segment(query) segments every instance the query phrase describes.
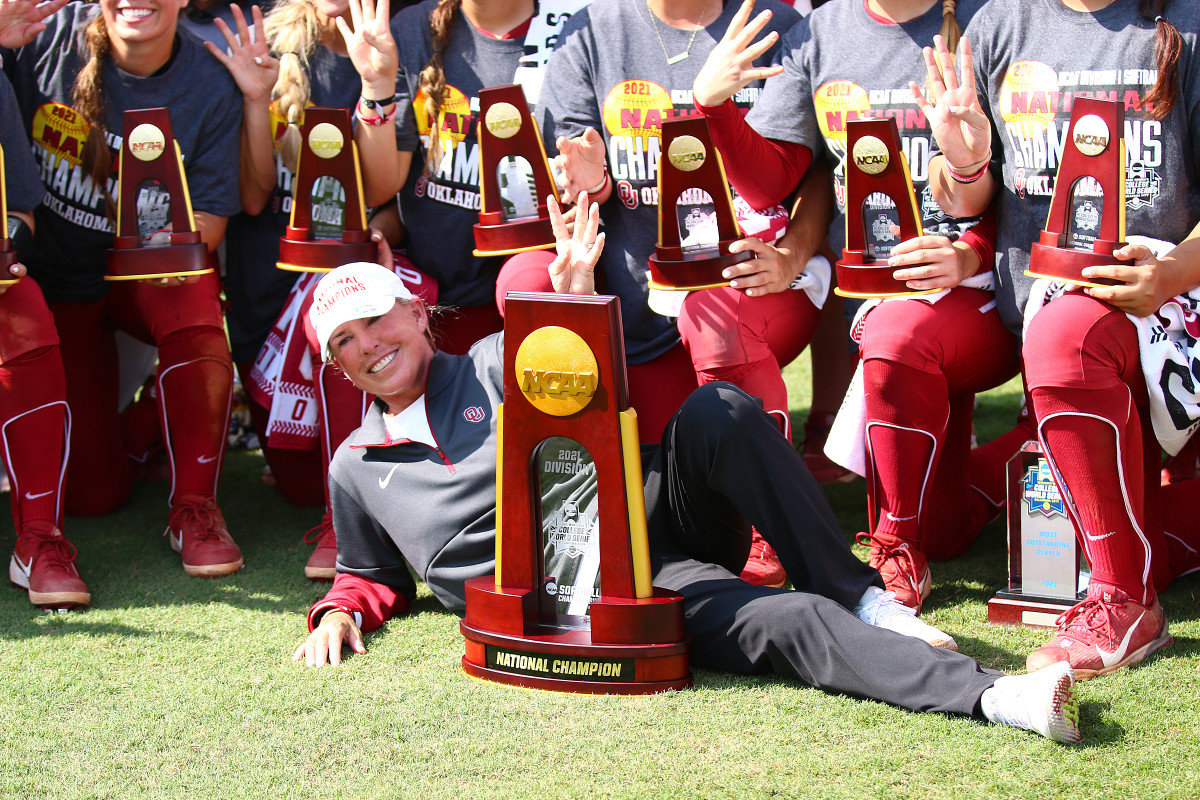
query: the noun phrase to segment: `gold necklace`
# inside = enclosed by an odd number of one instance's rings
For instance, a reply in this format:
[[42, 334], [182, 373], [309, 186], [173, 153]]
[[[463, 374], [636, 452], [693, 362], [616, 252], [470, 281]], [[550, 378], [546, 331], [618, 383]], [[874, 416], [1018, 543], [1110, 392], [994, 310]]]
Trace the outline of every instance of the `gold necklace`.
[[[670, 56], [667, 52], [665, 47], [665, 43], [658, 28], [656, 15], [650, 5], [650, 0], [646, 0], [647, 8], [656, 34], [665, 58], [668, 65], [672, 65], [688, 58], [690, 54], [690, 50], [698, 33], [704, 26], [702, 25], [694, 30], [684, 51], [674, 56]], [[706, 2], [705, 11], [707, 10], [708, 5]]]

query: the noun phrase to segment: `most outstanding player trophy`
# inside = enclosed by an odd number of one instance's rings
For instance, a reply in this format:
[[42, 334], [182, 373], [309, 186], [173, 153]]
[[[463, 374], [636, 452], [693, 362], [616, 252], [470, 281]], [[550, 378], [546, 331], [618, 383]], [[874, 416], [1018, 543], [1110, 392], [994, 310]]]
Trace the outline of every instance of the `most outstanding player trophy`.
[[1119, 101], [1076, 98], [1073, 104], [1068, 135], [1064, 143], [1045, 229], [1032, 245], [1027, 275], [1086, 286], [1117, 285], [1122, 281], [1105, 278], [1084, 278], [1080, 272], [1086, 267], [1097, 265], [1133, 264], [1113, 257], [1113, 252], [1125, 245], [1125, 183], [1124, 104]]
[[[723, 269], [754, 257], [752, 252], [730, 253], [729, 246], [741, 237], [721, 156], [713, 145], [707, 120], [701, 117], [666, 120], [662, 125], [662, 153], [658, 167], [658, 241], [654, 253], [649, 257], [650, 287], [662, 290], [694, 290], [727, 286], [730, 281], [722, 276]], [[686, 236], [681, 234], [680, 223], [688, 230]]]
[[509, 292], [505, 306], [504, 403], [497, 410], [498, 461], [495, 576], [473, 578], [466, 583], [466, 614], [461, 626], [466, 648], [461, 667], [467, 675], [485, 680], [547, 690], [601, 694], [646, 694], [691, 685], [681, 597], [652, 586], [636, 414], [629, 406], [618, 299], [604, 296], [570, 296]]
[[851, 121], [847, 123], [847, 152], [845, 168], [845, 244], [842, 257], [836, 264], [837, 278], [836, 294], [844, 297], [870, 298], [924, 295], [933, 290], [914, 291], [904, 282], [891, 277], [896, 268], [888, 265], [887, 260], [895, 246], [907, 240], [924, 234], [906, 159], [903, 154], [895, 118]]
[[20, 279], [12, 276], [10, 268], [17, 263], [18, 255], [12, 247], [12, 241], [8, 234], [8, 219], [3, 148], [0, 146], [0, 223], [3, 227], [0, 231], [0, 287], [12, 286]]
[[1007, 508], [1009, 575], [1007, 588], [998, 592], [988, 603], [988, 622], [999, 624], [1021, 624], [1032, 627], [1054, 627], [1058, 616], [1081, 599], [1080, 573], [1081, 559], [1074, 528], [1066, 512], [1065, 504], [1038, 443], [1030, 440], [1008, 461], [1008, 493]]
[[305, 110], [301, 132], [302, 142], [294, 178], [290, 222], [280, 240], [278, 268], [289, 271], [308, 272], [327, 272], [344, 264], [361, 261], [374, 262], [378, 261], [378, 245], [371, 240], [366, 218], [359, 158], [352, 134], [349, 109], [312, 107]]
[[123, 115], [124, 138], [119, 156], [118, 177], [117, 225], [113, 248], [108, 251], [106, 280], [114, 281], [155, 279], [211, 273], [207, 247], [196, 228], [179, 146], [174, 138], [168, 108], [126, 110]]
[[479, 222], [474, 226], [475, 256], [509, 255], [527, 251], [554, 248], [555, 240], [545, 199], [556, 190], [539, 129], [532, 119], [522, 88], [516, 84], [479, 90], [480, 110], [478, 132], [480, 200]]

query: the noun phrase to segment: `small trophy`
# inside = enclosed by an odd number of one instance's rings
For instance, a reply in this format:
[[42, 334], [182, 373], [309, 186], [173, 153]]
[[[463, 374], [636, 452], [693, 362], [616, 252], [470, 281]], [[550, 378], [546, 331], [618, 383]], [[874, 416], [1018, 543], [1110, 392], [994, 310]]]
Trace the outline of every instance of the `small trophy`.
[[497, 410], [498, 462], [495, 575], [471, 579], [466, 582], [466, 613], [460, 628], [465, 639], [464, 672], [474, 678], [546, 690], [598, 694], [645, 694], [691, 686], [682, 597], [652, 586], [635, 411], [629, 407], [619, 303], [616, 298], [511, 292], [506, 297], [504, 403]]
[[666, 121], [662, 125], [662, 153], [658, 173], [658, 244], [649, 259], [649, 286], [654, 289], [689, 291], [730, 285], [721, 274], [726, 267], [752, 259], [753, 252], [729, 253], [729, 246], [742, 236], [733, 208], [729, 187], [720, 154], [713, 145], [707, 121], [701, 116]]
[[0, 231], [0, 270], [0, 287], [6, 287], [14, 284], [20, 279], [12, 277], [10, 268], [18, 262], [18, 255], [12, 247], [12, 241], [8, 234], [8, 219], [3, 148], [0, 146], [0, 223], [3, 227]]
[[1069, 134], [1063, 146], [1046, 226], [1032, 246], [1029, 265], [1025, 275], [1086, 286], [1119, 285], [1121, 281], [1105, 278], [1083, 278], [1080, 271], [1089, 266], [1134, 263], [1115, 258], [1112, 253], [1125, 245], [1125, 181], [1124, 104], [1118, 101], [1076, 98], [1072, 108]]
[[897, 125], [894, 118], [851, 121], [847, 123], [845, 242], [842, 259], [836, 262], [837, 280], [836, 294], [843, 297], [868, 298], [915, 296], [928, 293], [933, 290], [913, 291], [905, 282], [893, 278], [894, 267], [888, 265], [887, 260], [895, 246], [907, 240], [924, 234], [906, 160], [902, 152]]
[[208, 261], [208, 249], [195, 225], [180, 149], [174, 138], [168, 108], [125, 110], [123, 117], [124, 140], [119, 154], [118, 173], [117, 234], [112, 248], [108, 251], [106, 281], [142, 280], [204, 274], [213, 272]]
[[359, 158], [351, 130], [349, 109], [311, 107], [305, 110], [299, 158], [294, 178], [291, 217], [284, 236], [280, 238], [278, 268], [298, 272], [327, 272], [344, 264], [361, 261], [374, 262], [378, 260], [378, 245], [371, 240], [366, 218]]
[[478, 129], [481, 206], [479, 221], [474, 227], [475, 256], [509, 255], [528, 251], [554, 248], [555, 240], [545, 199], [556, 190], [539, 129], [533, 122], [521, 87], [515, 84], [480, 90], [480, 121]]
[[988, 619], [990, 623], [1038, 627], [1054, 627], [1058, 616], [1085, 597], [1086, 573], [1081, 573], [1081, 557], [1073, 524], [1067, 514], [1063, 499], [1037, 441], [1026, 442], [1008, 462], [1008, 531], [1009, 577], [1007, 589], [999, 591], [988, 603]]

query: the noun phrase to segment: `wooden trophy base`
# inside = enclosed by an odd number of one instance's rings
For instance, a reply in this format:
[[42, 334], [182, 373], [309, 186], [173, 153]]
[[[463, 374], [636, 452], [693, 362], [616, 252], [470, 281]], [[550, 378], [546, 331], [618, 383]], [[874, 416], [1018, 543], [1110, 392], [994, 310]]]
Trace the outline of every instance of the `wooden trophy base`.
[[466, 644], [461, 670], [475, 679], [539, 690], [589, 694], [648, 694], [689, 687], [692, 683], [687, 651], [688, 641], [683, 624], [683, 598], [656, 588], [654, 596], [645, 599], [601, 598], [591, 604], [591, 629], [543, 625], [538, 622], [537, 591], [497, 588], [493, 577], [487, 576], [466, 581], [467, 616], [459, 626]]
[[363, 241], [351, 242], [332, 240], [312, 240], [305, 237], [305, 233], [289, 227], [286, 235], [280, 238], [278, 268], [284, 271], [325, 273], [345, 264], [360, 262], [378, 263], [378, 244], [369, 238], [369, 233], [362, 231]]
[[107, 251], [107, 273], [103, 280], [110, 281], [146, 280], [207, 274], [214, 271], [209, 265], [209, 255], [207, 245], [201, 240], [198, 232], [171, 233], [171, 243], [166, 245], [142, 246], [139, 236], [119, 236], [114, 238], [114, 248]]
[[[1099, 288], [1104, 286], [1123, 285], [1122, 281], [1104, 278], [1085, 279], [1081, 274], [1083, 269], [1090, 266], [1113, 265], [1121, 265], [1132, 266], [1135, 262], [1118, 259], [1111, 255], [1112, 250], [1120, 248], [1120, 243], [1096, 243], [1103, 248], [1100, 252], [1092, 250], [1072, 249], [1035, 242], [1032, 245], [1029, 267], [1024, 274], [1031, 277], [1069, 283], [1085, 287]], [[1055, 236], [1043, 232], [1043, 236]]]
[[538, 217], [529, 219], [491, 225], [480, 223], [474, 224], [474, 235], [476, 246], [472, 254], [478, 257], [505, 256], [520, 253], [555, 248], [556, 242], [549, 217]]
[[988, 622], [992, 624], [1009, 625], [1020, 625], [1037, 628], [1051, 628], [1058, 627], [1056, 621], [1059, 616], [1078, 602], [1078, 600], [1051, 598], [1014, 591], [1000, 590], [988, 603]]
[[649, 287], [656, 290], [673, 291], [690, 291], [728, 286], [730, 281], [722, 276], [723, 269], [755, 258], [753, 252], [727, 253], [732, 240], [718, 243], [719, 255], [697, 255], [689, 258], [676, 247], [656, 247], [656, 252], [649, 257]]
[[0, 240], [0, 287], [5, 287], [13, 285], [18, 282], [20, 278], [11, 277], [10, 268], [19, 262], [18, 255], [15, 251], [11, 249], [11, 238], [4, 238]]
[[862, 299], [912, 297], [929, 294], [939, 290], [913, 290], [903, 281], [896, 280], [893, 276], [895, 269], [886, 263], [862, 263], [862, 253], [846, 253], [843, 259], [836, 262], [837, 285], [834, 290], [835, 294], [842, 297]]

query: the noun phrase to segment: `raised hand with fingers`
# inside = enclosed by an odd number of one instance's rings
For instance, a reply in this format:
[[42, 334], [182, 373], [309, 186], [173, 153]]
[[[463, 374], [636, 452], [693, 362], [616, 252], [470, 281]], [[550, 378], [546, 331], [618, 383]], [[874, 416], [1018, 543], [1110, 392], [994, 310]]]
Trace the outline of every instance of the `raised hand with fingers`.
[[604, 233], [599, 232], [599, 204], [589, 202], [587, 191], [579, 193], [577, 200], [577, 215], [573, 230], [569, 230], [557, 201], [552, 195], [546, 199], [552, 226], [556, 239], [556, 256], [548, 268], [552, 286], [557, 293], [570, 294], [594, 294], [594, 271], [604, 245]]
[[348, 54], [363, 83], [363, 95], [375, 100], [386, 100], [394, 95], [399, 62], [398, 51], [390, 29], [390, 1], [384, 0], [350, 0], [351, 22], [349, 26], [342, 17], [337, 17], [335, 22], [345, 42]]
[[783, 73], [783, 66], [755, 67], [753, 62], [769, 50], [779, 38], [779, 33], [772, 31], [756, 43], [754, 39], [771, 19], [772, 14], [769, 10], [761, 12], [751, 21], [750, 16], [754, 6], [754, 0], [745, 0], [731, 21], [724, 35], [711, 52], [694, 80], [693, 93], [695, 101], [706, 106], [718, 106], [734, 96], [738, 91], [757, 80], [762, 80]]
[[49, 0], [40, 4], [34, 0], [0, 0], [0, 46], [15, 49], [29, 43], [46, 28], [46, 24], [42, 21], [66, 5], [69, 0]]
[[268, 100], [279, 75], [279, 60], [272, 55], [266, 42], [262, 11], [258, 5], [252, 6], [253, 28], [252, 37], [242, 9], [233, 3], [231, 7], [236, 29], [236, 35], [222, 19], [213, 20], [227, 43], [228, 51], [223, 51], [211, 42], [204, 42], [208, 51], [230, 72], [245, 100], [252, 102]]
[[560, 153], [553, 160], [554, 164], [561, 172], [564, 180], [562, 201], [569, 203], [580, 193], [595, 192], [602, 191], [606, 176], [604, 140], [594, 128], [588, 127], [582, 135], [574, 138], [558, 137], [555, 144]]
[[910, 88], [917, 104], [925, 114], [936, 141], [947, 161], [947, 165], [962, 175], [974, 173], [987, 164], [991, 157], [991, 125], [979, 102], [976, 86], [971, 42], [964, 36], [961, 41], [962, 55], [957, 67], [963, 76], [960, 81], [952, 55], [941, 35], [934, 37], [935, 48], [923, 48], [931, 98], [926, 98], [920, 87], [914, 82], [910, 82]]

